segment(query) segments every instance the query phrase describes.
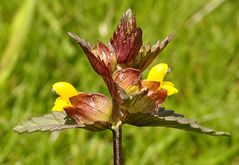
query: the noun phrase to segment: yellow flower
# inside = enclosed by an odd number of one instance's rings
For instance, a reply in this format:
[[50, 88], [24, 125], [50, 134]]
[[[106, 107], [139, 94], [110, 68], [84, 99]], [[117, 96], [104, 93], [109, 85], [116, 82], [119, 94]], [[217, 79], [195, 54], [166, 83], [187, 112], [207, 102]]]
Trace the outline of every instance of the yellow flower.
[[53, 92], [57, 94], [59, 96], [55, 101], [54, 105], [52, 109], [52, 111], [64, 111], [62, 110], [66, 107], [72, 107], [71, 103], [70, 102], [69, 98], [78, 94], [77, 90], [69, 83], [67, 82], [58, 82], [54, 84], [53, 84], [52, 88]]
[[167, 64], [163, 63], [161, 63], [156, 65], [152, 68], [151, 69], [148, 74], [147, 80], [150, 81], [155, 81], [160, 82], [160, 87], [158, 88], [162, 89], [166, 89], [167, 90], [167, 94], [168, 96], [173, 94], [178, 93], [178, 90], [173, 83], [168, 81], [164, 81], [164, 79], [166, 75], [170, 70], [170, 69]]

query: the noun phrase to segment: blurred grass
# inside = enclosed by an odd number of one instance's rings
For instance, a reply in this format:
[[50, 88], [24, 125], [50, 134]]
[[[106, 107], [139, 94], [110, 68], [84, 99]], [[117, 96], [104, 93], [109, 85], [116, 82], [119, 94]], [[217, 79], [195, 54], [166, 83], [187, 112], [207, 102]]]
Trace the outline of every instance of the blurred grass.
[[70, 130], [57, 133], [41, 133], [18, 135], [12, 131], [12, 127], [21, 121], [33, 116], [41, 115], [50, 111], [54, 99], [50, 90], [52, 84], [57, 81], [70, 81], [81, 91], [91, 92], [96, 91], [109, 95], [103, 82], [93, 71], [78, 45], [70, 40], [65, 32], [71, 31], [94, 43], [98, 40], [108, 41], [122, 14], [129, 7], [136, 13], [138, 24], [143, 30], [144, 43], [153, 42], [163, 38], [170, 33], [175, 32], [175, 38], [155, 62], [165, 62], [171, 65], [173, 71], [167, 78], [175, 82], [180, 90], [180, 94], [169, 98], [164, 106], [174, 109], [180, 113], [184, 113], [186, 117], [195, 118], [202, 124], [220, 130], [225, 130], [232, 133], [232, 138], [224, 138], [212, 137], [163, 128], [138, 128], [125, 126], [123, 139], [124, 152], [127, 165], [176, 164], [185, 164], [196, 165], [207, 164], [220, 165], [239, 164], [239, 136], [238, 132], [239, 126], [239, 58], [238, 54], [239, 46], [239, 1], [230, 0], [196, 1], [189, 1], [185, 0], [177, 1], [172, 0], [166, 1], [138, 1], [134, 0], [110, 1], [103, 0], [97, 1], [43, 1], [26, 0], [22, 1], [12, 0], [10, 4], [8, 1], [1, 1], [0, 10], [0, 90], [0, 164], [112, 164], [112, 157], [111, 136], [110, 132], [104, 132], [97, 134], [88, 132], [84, 130]]

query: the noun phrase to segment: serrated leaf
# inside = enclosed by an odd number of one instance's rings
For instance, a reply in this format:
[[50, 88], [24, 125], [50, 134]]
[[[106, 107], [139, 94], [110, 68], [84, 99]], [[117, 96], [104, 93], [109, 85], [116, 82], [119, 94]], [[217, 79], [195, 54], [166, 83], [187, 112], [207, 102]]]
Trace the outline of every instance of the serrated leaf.
[[24, 122], [20, 125], [16, 126], [13, 130], [18, 133], [23, 133], [40, 132], [51, 131], [49, 132], [62, 130], [64, 129], [77, 128], [81, 128], [86, 129], [92, 131], [102, 131], [108, 128], [108, 124], [106, 123], [101, 122], [97, 122], [90, 124], [84, 125], [86, 124], [76, 124], [76, 122], [70, 118], [69, 118], [65, 112], [52, 112], [54, 113], [43, 115], [45, 116], [38, 117], [34, 117]]
[[161, 42], [159, 40], [156, 44], [152, 45], [151, 44], [145, 45], [141, 47], [139, 52], [135, 59], [134, 60], [132, 67], [137, 69], [141, 70], [142, 73], [154, 60], [163, 50], [168, 44], [172, 39], [173, 38], [173, 34], [172, 34], [168, 36]]
[[163, 117], [163, 116], [148, 114], [138, 113], [134, 113], [136, 114], [129, 114], [125, 121], [128, 124], [136, 126], [141, 126], [139, 127], [146, 126], [154, 126], [167, 127], [185, 130], [185, 131], [189, 131], [199, 133], [216, 136], [230, 136], [230, 134], [226, 132], [216, 131], [210, 128], [206, 128], [198, 124], [196, 121], [182, 117], [168, 116]]
[[[68, 32], [68, 35], [74, 39], [81, 47], [88, 59], [93, 69], [100, 75], [105, 76], [109, 76], [111, 73], [110, 69], [100, 55], [94, 53], [93, 48], [94, 47], [87, 42], [79, 37], [75, 34], [71, 32]], [[108, 52], [104, 55], [108, 54], [106, 55], [111, 54]], [[100, 48], [97, 49], [101, 50]], [[109, 62], [106, 63], [110, 63], [110, 60]], [[109, 56], [108, 58], [110, 58]]]
[[176, 113], [175, 112], [174, 110], [167, 110], [163, 107], [159, 107], [154, 114], [155, 115], [162, 117], [170, 116], [177, 117], [184, 117], [184, 115]]

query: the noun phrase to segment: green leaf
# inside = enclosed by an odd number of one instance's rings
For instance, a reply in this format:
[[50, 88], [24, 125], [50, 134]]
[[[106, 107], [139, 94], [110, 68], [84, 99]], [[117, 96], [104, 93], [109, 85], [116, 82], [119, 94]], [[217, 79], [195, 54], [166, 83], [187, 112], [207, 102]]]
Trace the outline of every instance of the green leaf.
[[45, 116], [38, 117], [34, 117], [24, 122], [20, 125], [16, 126], [13, 130], [18, 133], [23, 133], [40, 132], [51, 131], [49, 132], [62, 130], [64, 129], [77, 128], [81, 128], [86, 129], [92, 131], [102, 131], [110, 127], [108, 125], [107, 123], [99, 122], [93, 122], [90, 124], [76, 124], [75, 121], [68, 117], [67, 118], [67, 114], [64, 112], [52, 112], [54, 113], [43, 115]]
[[146, 114], [140, 113], [136, 113], [134, 114], [129, 114], [126, 119], [125, 122], [125, 123], [130, 124], [136, 126], [154, 126], [167, 127], [185, 130], [185, 131], [189, 131], [199, 133], [216, 136], [230, 136], [230, 134], [226, 132], [216, 131], [212, 129], [208, 128], [206, 128], [200, 125], [195, 121], [183, 117], [167, 116], [163, 117], [158, 115]]

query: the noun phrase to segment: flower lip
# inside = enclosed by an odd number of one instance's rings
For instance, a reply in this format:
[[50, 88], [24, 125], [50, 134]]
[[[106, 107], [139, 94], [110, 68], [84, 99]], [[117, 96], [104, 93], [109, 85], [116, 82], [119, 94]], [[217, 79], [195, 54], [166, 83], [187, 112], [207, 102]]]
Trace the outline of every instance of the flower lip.
[[148, 80], [153, 81], [157, 81], [161, 83], [162, 83], [166, 75], [170, 70], [167, 64], [165, 63], [162, 63], [158, 64], [151, 68], [148, 74], [147, 79]]
[[167, 91], [167, 95], [170, 96], [170, 95], [178, 93], [178, 90], [172, 82], [166, 81], [164, 80], [165, 76], [172, 70], [168, 67], [168, 65], [164, 63], [160, 63], [151, 68], [151, 69], [148, 74], [147, 81], [145, 81], [143, 85], [145, 85], [147, 87], [151, 88], [151, 90], [155, 90], [155, 88], [157, 92], [158, 88], [157, 90], [157, 84], [151, 82], [159, 82], [160, 84], [159, 88], [162, 89], [166, 89]]
[[67, 82], [58, 82], [52, 85], [52, 89], [53, 93], [55, 93], [59, 96], [65, 99], [68, 99], [73, 96], [78, 94], [78, 93], [74, 86]]

